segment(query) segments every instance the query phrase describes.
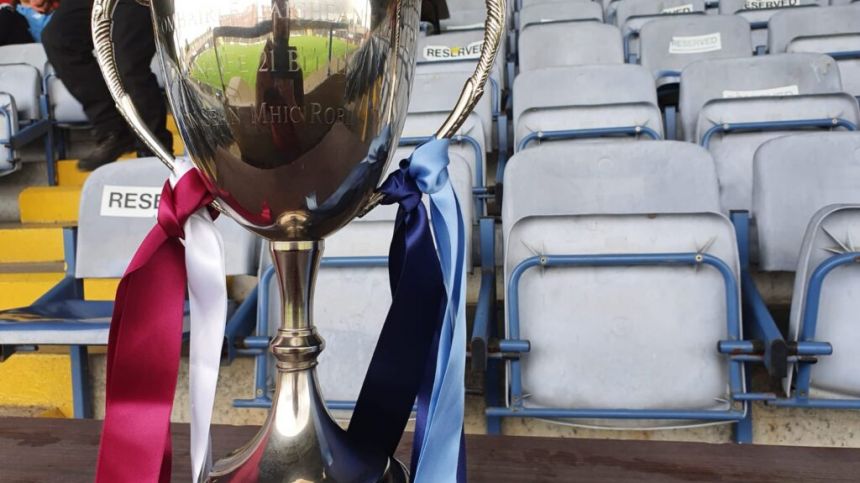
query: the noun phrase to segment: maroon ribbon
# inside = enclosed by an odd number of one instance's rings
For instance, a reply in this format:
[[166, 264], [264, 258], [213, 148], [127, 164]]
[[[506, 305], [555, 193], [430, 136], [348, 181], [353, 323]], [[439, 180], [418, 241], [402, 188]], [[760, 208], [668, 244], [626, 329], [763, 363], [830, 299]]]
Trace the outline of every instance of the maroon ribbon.
[[118, 287], [110, 328], [107, 354], [106, 411], [100, 445], [95, 482], [107, 483], [170, 482], [171, 462], [170, 418], [179, 366], [182, 336], [182, 327], [187, 280], [184, 246], [180, 239], [184, 238], [183, 225], [193, 213], [213, 200], [197, 170], [192, 169], [183, 176], [173, 189], [165, 182], [158, 209], [157, 222], [137, 250]]

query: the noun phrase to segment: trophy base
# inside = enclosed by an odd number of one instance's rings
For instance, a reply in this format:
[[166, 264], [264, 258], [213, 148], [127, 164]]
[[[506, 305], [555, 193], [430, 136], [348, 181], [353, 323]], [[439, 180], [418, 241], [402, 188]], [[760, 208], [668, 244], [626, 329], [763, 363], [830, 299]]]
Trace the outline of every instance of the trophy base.
[[205, 480], [211, 483], [409, 483], [408, 471], [401, 463], [378, 450], [356, 442], [331, 417], [319, 392], [313, 367], [304, 370], [288, 371], [279, 368], [275, 397], [268, 418], [257, 434], [249, 443], [216, 463]]
[[324, 347], [324, 342], [310, 322], [310, 305], [314, 275], [321, 256], [322, 242], [281, 242], [272, 244], [272, 256], [282, 294], [282, 301], [286, 299], [281, 325], [271, 343], [270, 349], [276, 361], [275, 392], [267, 419], [259, 431], [249, 443], [216, 463], [204, 481], [213, 483], [409, 483], [409, 473], [403, 465], [384, 451], [355, 440], [333, 420], [321, 395], [316, 376], [317, 357]]

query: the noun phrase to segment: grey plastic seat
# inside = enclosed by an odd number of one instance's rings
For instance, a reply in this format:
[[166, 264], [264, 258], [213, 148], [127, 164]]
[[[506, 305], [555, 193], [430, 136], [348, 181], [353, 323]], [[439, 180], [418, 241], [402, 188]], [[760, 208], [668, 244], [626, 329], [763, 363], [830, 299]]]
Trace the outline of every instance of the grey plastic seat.
[[[437, 35], [421, 36], [417, 40], [416, 59], [416, 74], [427, 74], [453, 72], [472, 73], [479, 57], [483, 39], [483, 29], [471, 29], [473, 30], [453, 31]], [[485, 91], [491, 102], [498, 110], [501, 101], [500, 94], [505, 84], [504, 67], [504, 55], [498, 55], [493, 66]], [[462, 86], [456, 89], [459, 94]]]
[[688, 64], [699, 60], [723, 58], [748, 57], [753, 54], [749, 23], [739, 16], [727, 15], [692, 15], [690, 16], [670, 16], [654, 19], [642, 26], [640, 33], [640, 64], [649, 70], [655, 78], [658, 88], [664, 85], [679, 83], [680, 73]]
[[[421, 136], [432, 136], [453, 108], [465, 82], [471, 72], [456, 72], [418, 73], [414, 76], [408, 109], [407, 125], [409, 129], [405, 129], [400, 137]], [[493, 121], [491, 95], [483, 95], [469, 116], [472, 120], [467, 122], [458, 132], [476, 138], [484, 152], [492, 152], [491, 137], [493, 130]], [[470, 160], [470, 166], [477, 167], [477, 163], [485, 164], [485, 155], [480, 159], [474, 159], [474, 155], [469, 150], [462, 155]], [[473, 126], [477, 121], [478, 127]]]
[[[789, 339], [796, 341], [804, 324], [803, 315], [813, 272], [821, 263], [837, 254], [860, 249], [856, 243], [860, 238], [860, 192], [855, 188], [860, 182], [860, 133], [819, 133], [779, 138], [762, 145], [755, 156], [755, 179], [753, 213], [758, 226], [761, 269], [769, 271], [796, 271], [789, 328]], [[860, 397], [860, 380], [856, 368], [860, 361], [856, 348], [860, 340], [860, 327], [856, 324], [857, 294], [860, 289], [860, 274], [852, 264], [834, 270], [824, 279], [817, 319], [815, 341], [828, 342], [834, 347], [832, 355], [820, 357], [811, 370], [811, 397]]]
[[[638, 127], [650, 130], [659, 138], [663, 136], [662, 120], [657, 101], [653, 77], [641, 66], [624, 64], [612, 65], [608, 64], [571, 67], [552, 67], [523, 72], [515, 80], [513, 90], [514, 145], [518, 150], [527, 136], [552, 131]], [[629, 135], [625, 136], [614, 139], [638, 139]], [[558, 140], [553, 142], [561, 143], [570, 142]]]
[[564, 22], [560, 23], [533, 24], [521, 32], [518, 38], [519, 70], [523, 72], [548, 67], [594, 64], [619, 64], [624, 62], [621, 34], [617, 27], [595, 22]]
[[771, 17], [782, 10], [801, 7], [825, 7], [829, 5], [829, 0], [719, 0], [719, 14], [730, 15], [737, 14], [748, 20], [753, 27], [752, 37], [755, 48], [767, 46], [767, 29]]
[[[725, 210], [750, 210], [752, 195], [752, 160], [756, 149], [767, 140], [809, 128], [856, 126], [860, 120], [857, 103], [853, 96], [843, 92], [838, 68], [831, 57], [813, 54], [782, 54], [750, 58], [709, 60], [692, 63], [682, 72], [679, 106], [683, 138], [706, 146], [715, 159], [720, 180], [722, 205]], [[767, 123], [753, 125], [747, 123]]]
[[[506, 336], [530, 341], [530, 351], [519, 356], [524, 399], [507, 401], [507, 407], [517, 404], [526, 409], [578, 408], [599, 409], [662, 410], [671, 409], [726, 410], [730, 407], [728, 361], [715, 350], [715, 343], [727, 335], [725, 282], [716, 270], [687, 267], [544, 267], [530, 269], [519, 278], [517, 303], [518, 335], [511, 334], [512, 313], [506, 317]], [[516, 153], [506, 169], [502, 216], [505, 242], [505, 287], [509, 296], [514, 268], [535, 256], [649, 254], [704, 251], [725, 261], [736, 278], [740, 268], [731, 222], [721, 215], [716, 174], [711, 156], [697, 145], [671, 141], [649, 143], [546, 145]], [[561, 422], [591, 426], [653, 428], [697, 424], [701, 421], [633, 421], [586, 418]]]
[[20, 132], [21, 123], [37, 121], [45, 115], [41, 111], [40, 105], [41, 87], [41, 77], [39, 71], [30, 65], [20, 63], [16, 64], [0, 64], [0, 173], [6, 174], [15, 171], [18, 166], [19, 157], [16, 152], [6, 146], [7, 141]]
[[701, 0], [619, 0], [612, 3], [613, 8], [610, 9], [611, 20], [618, 26], [637, 31], [649, 20], [643, 17], [654, 17], [664, 15], [699, 13], [705, 13], [705, 2]]
[[[88, 177], [81, 192], [74, 277], [78, 279], [114, 279], [122, 276], [138, 247], [155, 223], [157, 200], [168, 174], [162, 163], [155, 158], [145, 158], [112, 163], [99, 168]], [[90, 320], [89, 327], [72, 330], [55, 329], [31, 330], [26, 323], [18, 325], [17, 330], [3, 330], [1, 344], [48, 344], [103, 345], [107, 343], [110, 317]], [[250, 275], [255, 273], [257, 262], [255, 236], [224, 215], [215, 221], [224, 242], [227, 275]]]
[[603, 9], [599, 3], [588, 0], [567, 0], [561, 1], [543, 2], [524, 6], [519, 13], [519, 32], [532, 25], [553, 22], [584, 21], [603, 22]]
[[610, 9], [607, 15], [621, 30], [624, 40], [626, 58], [632, 62], [640, 53], [639, 40], [639, 33], [644, 25], [655, 19], [667, 16], [689, 16], [695, 14], [705, 14], [705, 0], [620, 0], [610, 4]]
[[29, 43], [27, 44], [17, 44], [0, 46], [0, 64], [26, 64], [35, 67], [43, 75], [48, 61], [43, 46], [39, 43]]
[[486, 11], [483, 0], [453, 0], [446, 3], [449, 14], [448, 18], [440, 20], [440, 26], [443, 31], [467, 30], [472, 29], [483, 29], [486, 15]]
[[860, 2], [850, 5], [817, 9], [787, 9], [776, 14], [770, 19], [768, 31], [768, 49], [771, 54], [794, 52], [835, 53], [842, 76], [844, 90], [860, 98], [860, 61], [855, 54], [852, 58], [840, 59], [836, 53], [841, 52], [860, 52]]
[[[48, 62], [47, 56], [42, 45], [38, 43], [23, 44], [0, 47], [0, 63], [14, 63], [27, 64], [38, 70], [41, 77], [45, 78], [53, 116], [55, 120], [61, 123], [73, 123], [86, 122], [87, 119], [80, 104], [68, 91], [53, 71]], [[43, 89], [40, 84], [39, 93]]]
[[[354, 402], [357, 398], [387, 313], [391, 300], [388, 270], [385, 265], [342, 267], [325, 266], [325, 258], [348, 257], [388, 257], [397, 205], [377, 207], [363, 218], [356, 219], [326, 239], [323, 265], [318, 273], [314, 297], [314, 322], [326, 343], [317, 371], [323, 393], [329, 401]], [[453, 153], [448, 169], [451, 181], [461, 203], [464, 219], [471, 219], [472, 215], [470, 168], [462, 158]], [[269, 313], [273, 316], [268, 326], [272, 334], [278, 329], [276, 317], [280, 294], [273, 279], [268, 289]], [[261, 258], [261, 272], [271, 265], [267, 247]], [[408, 156], [411, 149], [400, 148], [394, 160]], [[275, 373], [269, 356], [269, 376]], [[397, 169], [397, 161], [392, 161], [389, 172]], [[465, 252], [470, 253], [470, 239]]]

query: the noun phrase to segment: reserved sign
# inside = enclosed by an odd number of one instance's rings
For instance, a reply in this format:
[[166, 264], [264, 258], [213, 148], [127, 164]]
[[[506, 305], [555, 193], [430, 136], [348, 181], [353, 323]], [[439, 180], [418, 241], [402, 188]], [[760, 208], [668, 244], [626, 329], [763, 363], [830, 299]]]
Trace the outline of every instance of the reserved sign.
[[773, 88], [753, 90], [724, 90], [722, 97], [726, 99], [756, 97], [769, 97], [792, 96], [799, 95], [799, 90], [797, 85], [788, 85]]
[[744, 7], [744, 9], [750, 10], [763, 9], [768, 9], [790, 7], [800, 5], [800, 0], [746, 0]]
[[157, 217], [157, 210], [162, 190], [160, 187], [117, 186], [105, 185], [102, 194], [100, 216], [117, 217], [152, 218]]
[[476, 59], [480, 57], [482, 41], [477, 41], [464, 46], [425, 46], [423, 50], [423, 58], [426, 60], [435, 61], [455, 59]]
[[695, 10], [693, 4], [684, 4], [672, 7], [668, 7], [661, 10], [661, 14], [672, 14], [687, 13], [691, 13]]
[[673, 36], [670, 42], [669, 49], [669, 54], [687, 54], [704, 53], [722, 50], [721, 35], [718, 31], [717, 33], [694, 36]]

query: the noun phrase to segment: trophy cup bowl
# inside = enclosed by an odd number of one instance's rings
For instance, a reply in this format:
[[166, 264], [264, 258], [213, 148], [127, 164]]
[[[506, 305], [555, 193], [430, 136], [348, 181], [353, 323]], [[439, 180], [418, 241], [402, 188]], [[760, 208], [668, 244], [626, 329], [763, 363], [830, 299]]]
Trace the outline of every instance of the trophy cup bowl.
[[[163, 66], [169, 103], [189, 155], [216, 200], [212, 206], [250, 230], [269, 240], [284, 307], [276, 316], [280, 328], [270, 347], [278, 369], [273, 405], [265, 424], [253, 440], [214, 466], [208, 481], [347, 482], [408, 481], [404, 466], [373, 448], [358, 447], [330, 417], [319, 389], [314, 369], [324, 344], [313, 325], [311, 307], [314, 280], [322, 252], [322, 239], [378, 203], [375, 191], [387, 171], [405, 120], [419, 28], [421, 0], [211, 0], [207, 1], [138, 0], [151, 8], [157, 49]], [[97, 58], [118, 108], [138, 135], [171, 170], [174, 157], [161, 146], [140, 117], [118, 74], [111, 36], [111, 16], [117, 0], [95, 0], [93, 10], [93, 34]], [[502, 38], [505, 0], [487, 0], [488, 15], [484, 42], [476, 71], [466, 82], [458, 104], [435, 136], [451, 137], [479, 99]]]

